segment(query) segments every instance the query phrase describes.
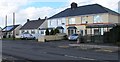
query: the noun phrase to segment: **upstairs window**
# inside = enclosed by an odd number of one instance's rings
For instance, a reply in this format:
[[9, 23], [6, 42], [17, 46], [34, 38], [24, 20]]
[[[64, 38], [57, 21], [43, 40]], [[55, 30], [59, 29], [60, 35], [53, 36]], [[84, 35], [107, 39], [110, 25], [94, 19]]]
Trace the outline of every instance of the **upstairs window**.
[[60, 19], [58, 19], [57, 22], [58, 25], [61, 25], [62, 24], [62, 20]]
[[101, 15], [95, 15], [94, 18], [94, 23], [101, 23], [102, 22], [102, 18]]
[[75, 24], [75, 18], [69, 18], [69, 24]]
[[88, 20], [88, 16], [85, 16], [81, 17], [81, 24], [86, 24], [88, 22], [87, 18]]
[[51, 20], [49, 20], [50, 25], [49, 23], [50, 27], [51, 25]]

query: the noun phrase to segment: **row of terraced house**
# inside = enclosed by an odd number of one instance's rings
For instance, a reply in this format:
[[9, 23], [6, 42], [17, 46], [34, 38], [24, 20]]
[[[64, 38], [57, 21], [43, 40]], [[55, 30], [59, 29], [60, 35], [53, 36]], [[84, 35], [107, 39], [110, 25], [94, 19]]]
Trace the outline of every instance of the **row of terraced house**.
[[36, 38], [36, 39], [42, 35], [46, 35], [45, 34], [46, 29], [50, 29], [49, 30], [57, 28], [58, 30], [59, 28], [60, 33], [66, 33], [68, 35], [74, 34], [80, 32], [83, 36], [86, 35], [103, 35], [105, 31], [106, 32], [109, 31], [113, 27], [117, 25], [119, 25], [120, 21], [120, 14], [112, 10], [102, 6], [98, 4], [94, 4], [81, 6], [78, 6], [77, 3], [73, 2], [71, 5], [71, 8], [68, 8], [56, 14], [51, 17], [47, 18], [46, 16], [45, 19], [41, 19], [39, 18], [36, 20], [31, 20], [27, 19], [27, 22], [20, 28], [19, 33], [20, 34], [27, 32], [34, 35]]

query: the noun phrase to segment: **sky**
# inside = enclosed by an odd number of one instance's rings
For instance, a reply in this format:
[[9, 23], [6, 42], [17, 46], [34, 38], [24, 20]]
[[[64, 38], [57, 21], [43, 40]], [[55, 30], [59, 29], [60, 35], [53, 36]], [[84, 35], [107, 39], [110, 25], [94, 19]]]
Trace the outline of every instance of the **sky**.
[[73, 2], [76, 2], [78, 5], [79, 6], [87, 5], [92, 4], [96, 4], [96, 3], [108, 8], [113, 10], [117, 12], [118, 12], [118, 3], [120, 0], [0, 0], [0, 27], [3, 27], [1, 28], [5, 27], [5, 17], [7, 14], [7, 20], [8, 20], [7, 24], [10, 25], [12, 25], [13, 21], [12, 23], [13, 17], [13, 12], [15, 12], [15, 24], [19, 24], [23, 25], [27, 22], [27, 18], [28, 19], [32, 20], [40, 18], [42, 19], [46, 17], [47, 16], [48, 18], [60, 12], [61, 11], [65, 10], [66, 8], [70, 8], [70, 4]]

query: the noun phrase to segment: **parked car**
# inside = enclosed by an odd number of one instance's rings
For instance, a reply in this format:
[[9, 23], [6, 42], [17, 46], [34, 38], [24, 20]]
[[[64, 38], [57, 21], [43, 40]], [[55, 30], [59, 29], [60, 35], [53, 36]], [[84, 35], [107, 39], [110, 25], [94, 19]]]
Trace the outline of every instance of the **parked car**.
[[21, 34], [20, 37], [22, 39], [35, 39], [35, 35], [34, 37], [33, 35], [28, 33], [23, 33], [25, 34]]
[[69, 36], [68, 35], [68, 40], [77, 40], [79, 36], [77, 35], [79, 34], [73, 34]]

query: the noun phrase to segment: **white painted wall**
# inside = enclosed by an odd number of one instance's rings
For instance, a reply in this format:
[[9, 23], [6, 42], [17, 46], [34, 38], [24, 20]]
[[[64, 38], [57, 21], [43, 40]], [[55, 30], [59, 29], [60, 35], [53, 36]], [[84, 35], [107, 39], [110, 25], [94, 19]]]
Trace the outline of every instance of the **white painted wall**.
[[[66, 18], [54, 18], [56, 19], [51, 19], [47, 20], [48, 22], [48, 28], [55, 28], [59, 26], [62, 26], [64, 29], [64, 33], [66, 33], [66, 25], [65, 27], [66, 23]], [[63, 22], [64, 24], [65, 25], [62, 24]]]

